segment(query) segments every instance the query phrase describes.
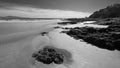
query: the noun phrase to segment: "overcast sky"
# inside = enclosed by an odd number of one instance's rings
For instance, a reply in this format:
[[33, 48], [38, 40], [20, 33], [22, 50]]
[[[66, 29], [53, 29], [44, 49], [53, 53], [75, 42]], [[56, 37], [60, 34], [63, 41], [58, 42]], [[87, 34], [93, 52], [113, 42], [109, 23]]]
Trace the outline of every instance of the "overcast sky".
[[116, 3], [120, 3], [120, 0], [0, 0], [0, 15], [2, 16], [13, 15], [20, 16], [35, 17], [84, 17], [88, 16], [95, 11], [100, 9], [103, 8], [104, 8], [109, 5]]

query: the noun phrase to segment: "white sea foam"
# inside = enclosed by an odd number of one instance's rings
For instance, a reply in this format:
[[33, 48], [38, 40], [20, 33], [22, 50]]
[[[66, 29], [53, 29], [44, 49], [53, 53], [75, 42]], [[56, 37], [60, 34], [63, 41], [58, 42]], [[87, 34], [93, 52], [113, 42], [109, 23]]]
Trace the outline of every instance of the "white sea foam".
[[[60, 26], [64, 28], [86, 27], [85, 26], [88, 26], [88, 27], [94, 27], [94, 28], [105, 28], [108, 27], [108, 26], [105, 25], [90, 24], [90, 23], [94, 23], [95, 21], [85, 21], [85, 22], [78, 22], [77, 24], [69, 24], [70, 25]], [[86, 23], [87, 23], [87, 24]], [[89, 24], [88, 24], [89, 23]]]

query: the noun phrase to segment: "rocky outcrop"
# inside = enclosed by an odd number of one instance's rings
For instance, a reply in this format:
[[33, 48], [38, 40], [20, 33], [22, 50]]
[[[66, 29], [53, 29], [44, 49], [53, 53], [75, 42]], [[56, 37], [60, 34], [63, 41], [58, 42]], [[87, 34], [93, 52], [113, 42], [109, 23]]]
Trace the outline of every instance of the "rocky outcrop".
[[33, 53], [32, 57], [36, 59], [35, 60], [44, 64], [54, 64], [52, 63], [57, 64], [63, 64], [66, 60], [69, 61], [70, 59], [71, 58], [72, 58], [71, 52], [70, 54], [67, 50], [61, 49], [60, 49], [53, 47], [49, 46], [45, 46], [45, 47], [37, 51], [38, 52]]

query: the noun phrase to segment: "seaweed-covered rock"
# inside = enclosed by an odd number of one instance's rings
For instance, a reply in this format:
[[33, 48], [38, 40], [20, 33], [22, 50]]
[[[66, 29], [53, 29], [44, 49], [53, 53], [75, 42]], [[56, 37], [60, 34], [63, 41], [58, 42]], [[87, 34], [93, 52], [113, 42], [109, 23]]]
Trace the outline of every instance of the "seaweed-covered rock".
[[61, 31], [64, 33], [65, 33], [70, 36], [78, 40], [79, 39], [81, 39], [90, 44], [92, 44], [92, 45], [100, 48], [103, 49], [112, 50], [110, 51], [119, 50], [120, 52], [120, 45], [119, 47], [120, 41], [120, 28], [119, 30], [120, 26], [119, 28], [120, 25], [116, 24], [118, 25], [110, 25], [109, 27], [105, 28], [100, 28], [86, 27], [80, 27], [70, 28], [72, 29], [65, 31]]
[[[33, 53], [32, 57], [36, 59], [34, 60], [38, 60], [36, 61], [41, 62], [45, 64], [52, 64], [53, 63], [58, 64], [62, 64], [65, 60], [65, 58], [63, 57], [69, 58], [71, 55], [63, 53], [63, 51], [59, 51], [61, 50], [56, 48], [50, 47], [43, 47], [45, 48], [41, 49], [38, 51], [34, 53]], [[65, 51], [64, 50], [64, 52], [65, 52]], [[67, 55], [68, 55], [68, 56], [67, 57]]]
[[41, 62], [45, 64], [51, 64], [53, 62], [53, 58], [49, 55], [51, 55], [51, 53], [44, 51], [43, 52], [42, 50], [38, 52], [33, 54], [32, 57], [34, 57], [36, 61], [37, 60], [39, 62]]
[[61, 54], [56, 54], [56, 55], [54, 59], [54, 63], [57, 64], [62, 64], [64, 60], [64, 56]]

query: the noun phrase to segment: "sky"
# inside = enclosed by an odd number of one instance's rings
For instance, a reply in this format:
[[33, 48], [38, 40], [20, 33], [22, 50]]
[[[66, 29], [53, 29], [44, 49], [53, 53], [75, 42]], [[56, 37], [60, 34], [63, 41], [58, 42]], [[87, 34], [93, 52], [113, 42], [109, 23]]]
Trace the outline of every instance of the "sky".
[[116, 3], [120, 3], [120, 0], [0, 0], [0, 16], [16, 16], [29, 17], [44, 18], [57, 18], [78, 17], [78, 18], [81, 17], [86, 17], [93, 13], [93, 12], [106, 7], [106, 6], [111, 5]]

